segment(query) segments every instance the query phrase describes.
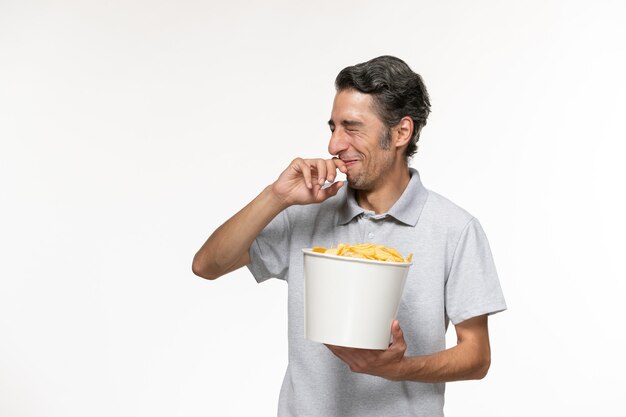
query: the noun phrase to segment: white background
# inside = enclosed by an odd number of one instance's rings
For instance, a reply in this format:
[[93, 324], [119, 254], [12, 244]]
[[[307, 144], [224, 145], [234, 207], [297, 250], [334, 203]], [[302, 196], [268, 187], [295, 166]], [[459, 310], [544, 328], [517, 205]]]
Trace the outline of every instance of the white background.
[[623, 390], [626, 385], [622, 321], [626, 278], [620, 263], [624, 255], [624, 179], [626, 68], [624, 61], [625, 9], [622, 1], [429, 2], [301, 1], [36, 1], [0, 0], [0, 417], [136, 416], [274, 416], [286, 359], [286, 285], [275, 280], [259, 286], [245, 269], [211, 283], [192, 275], [191, 258], [210, 233], [272, 181], [294, 156], [325, 157], [334, 78], [341, 68], [384, 54], [398, 55], [423, 76], [431, 94], [432, 112], [413, 165], [420, 170], [425, 185], [453, 200], [479, 218], [489, 236], [509, 310], [490, 319], [493, 361], [486, 380], [447, 384], [447, 416], [624, 415]]

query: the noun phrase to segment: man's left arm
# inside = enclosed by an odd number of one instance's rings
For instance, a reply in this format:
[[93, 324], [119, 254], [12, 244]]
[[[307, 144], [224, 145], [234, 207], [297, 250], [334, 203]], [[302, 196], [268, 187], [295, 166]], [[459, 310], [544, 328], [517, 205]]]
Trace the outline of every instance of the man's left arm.
[[457, 337], [457, 345], [446, 350], [429, 355], [421, 356], [405, 356], [407, 346], [401, 329], [397, 320], [392, 323], [392, 331], [393, 341], [387, 350], [375, 350], [351, 348], [327, 345], [331, 351], [348, 365], [353, 372], [364, 373], [373, 375], [396, 381], [412, 381], [433, 383], [463, 380], [481, 379], [486, 375], [490, 365], [490, 348], [487, 315], [482, 315], [463, 321], [455, 326]]

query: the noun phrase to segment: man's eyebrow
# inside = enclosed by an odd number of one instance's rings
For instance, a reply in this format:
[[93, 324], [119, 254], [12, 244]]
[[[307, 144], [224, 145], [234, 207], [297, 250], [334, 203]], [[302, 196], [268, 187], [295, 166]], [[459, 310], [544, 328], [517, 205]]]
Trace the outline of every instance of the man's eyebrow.
[[[359, 127], [364, 126], [364, 123], [359, 121], [351, 120], [342, 120], [341, 123], [344, 127]], [[336, 123], [332, 120], [328, 120], [328, 124], [330, 127], [334, 127]]]

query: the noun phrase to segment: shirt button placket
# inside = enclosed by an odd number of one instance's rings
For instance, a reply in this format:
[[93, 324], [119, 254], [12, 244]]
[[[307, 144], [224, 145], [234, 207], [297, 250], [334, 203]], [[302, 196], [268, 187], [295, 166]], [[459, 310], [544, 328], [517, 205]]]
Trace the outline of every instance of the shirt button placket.
[[373, 226], [375, 222], [373, 221], [372, 217], [375, 213], [372, 211], [366, 211], [368, 210], [364, 211], [362, 217], [365, 221], [365, 228], [370, 230], [367, 234], [367, 237], [369, 241], [371, 241], [375, 238], [375, 234], [372, 230], [373, 230]]

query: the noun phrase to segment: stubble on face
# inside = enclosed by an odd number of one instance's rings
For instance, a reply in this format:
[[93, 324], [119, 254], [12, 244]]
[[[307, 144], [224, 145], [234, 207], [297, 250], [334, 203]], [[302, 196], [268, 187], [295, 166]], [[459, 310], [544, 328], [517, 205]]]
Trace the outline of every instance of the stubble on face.
[[390, 149], [391, 136], [391, 132], [389, 128], [384, 127], [378, 139], [378, 148], [376, 154], [371, 154], [366, 166], [362, 166], [358, 172], [353, 174], [348, 173], [347, 177], [350, 187], [356, 190], [366, 191], [370, 191], [379, 183], [383, 182], [383, 178], [386, 172], [392, 168], [393, 162], [393, 153]]

